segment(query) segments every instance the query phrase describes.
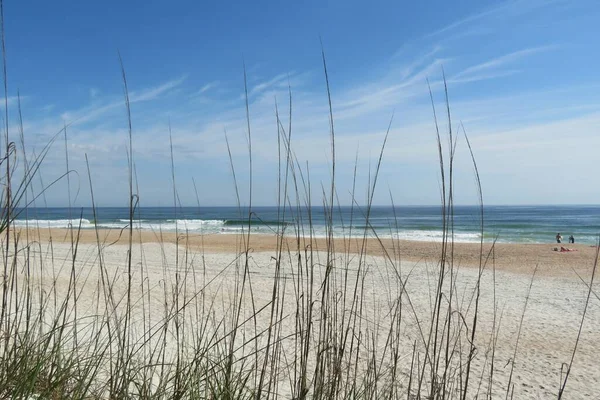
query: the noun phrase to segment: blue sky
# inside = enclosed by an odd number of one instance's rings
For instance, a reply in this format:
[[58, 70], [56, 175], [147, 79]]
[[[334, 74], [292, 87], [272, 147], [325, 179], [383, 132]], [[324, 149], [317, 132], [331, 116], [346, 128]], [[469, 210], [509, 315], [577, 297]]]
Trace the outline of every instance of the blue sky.
[[[16, 95], [20, 92], [28, 152], [38, 151], [64, 124], [68, 124], [68, 146], [75, 205], [90, 205], [85, 158], [88, 154], [97, 203], [102, 206], [122, 206], [128, 203], [127, 158], [127, 125], [118, 53], [122, 56], [130, 88], [134, 153], [141, 205], [150, 206], [172, 205], [169, 145], [169, 122], [172, 130], [178, 193], [183, 205], [195, 205], [194, 178], [202, 205], [234, 205], [235, 195], [224, 136], [227, 130], [241, 193], [247, 193], [248, 173], [243, 67], [247, 70], [254, 169], [253, 204], [268, 205], [276, 203], [277, 141], [275, 102], [287, 127], [288, 84], [293, 95], [292, 146], [300, 163], [309, 167], [314, 193], [329, 184], [330, 172], [327, 96], [321, 58], [321, 38], [326, 55], [332, 95], [336, 133], [337, 186], [341, 204], [349, 204], [355, 159], [358, 163], [356, 201], [364, 204], [366, 190], [390, 117], [394, 115], [374, 203], [390, 204], [390, 192], [397, 205], [439, 204], [440, 180], [436, 151], [435, 130], [427, 84], [430, 80], [442, 130], [446, 131], [442, 67], [447, 77], [454, 130], [462, 123], [470, 137], [481, 175], [486, 204], [597, 204], [600, 194], [597, 163], [600, 144], [600, 85], [597, 40], [600, 35], [600, 2], [583, 0], [459, 1], [401, 2], [395, 1], [219, 2], [175, 1], [36, 2], [24, 0], [4, 2], [11, 136], [17, 140]], [[473, 170], [465, 142], [460, 139], [456, 159], [456, 203], [473, 204], [477, 201]], [[47, 157], [41, 174], [47, 184], [65, 171], [64, 143], [57, 143]], [[47, 205], [59, 206], [68, 204], [66, 179], [45, 191]]]

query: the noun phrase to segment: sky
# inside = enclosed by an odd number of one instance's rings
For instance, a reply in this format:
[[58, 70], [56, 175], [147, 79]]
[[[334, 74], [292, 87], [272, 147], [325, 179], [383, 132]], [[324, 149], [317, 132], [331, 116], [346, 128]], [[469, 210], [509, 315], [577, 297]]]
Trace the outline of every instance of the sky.
[[[90, 184], [85, 160], [87, 155], [96, 206], [127, 206], [129, 201], [127, 113], [119, 53], [125, 70], [130, 100], [136, 188], [142, 206], [173, 206], [169, 131], [172, 139], [176, 188], [180, 205], [236, 205], [236, 181], [242, 203], [248, 204], [251, 174], [253, 205], [273, 205], [277, 202], [278, 146], [276, 107], [287, 135], [291, 95], [291, 147], [311, 186], [313, 204], [322, 204], [322, 189], [330, 185], [332, 160], [327, 89], [321, 50], [325, 54], [331, 94], [335, 135], [335, 179], [340, 204], [365, 204], [386, 132], [390, 126], [373, 202], [380, 205], [440, 205], [441, 183], [431, 91], [447, 160], [449, 126], [457, 139], [454, 171], [456, 204], [477, 204], [474, 169], [462, 129], [467, 133], [477, 162], [485, 204], [598, 204], [600, 193], [598, 166], [600, 143], [600, 86], [598, 50], [600, 4], [595, 0], [428, 1], [424, 2], [377, 1], [229, 2], [174, 1], [4, 1], [9, 139], [19, 143], [18, 103], [20, 99], [27, 158], [31, 161], [55, 137], [33, 184], [37, 206], [90, 206]], [[446, 114], [443, 76], [447, 82], [451, 125]], [[246, 118], [244, 74], [247, 82], [250, 136]], [[69, 179], [58, 179], [67, 172], [65, 147], [68, 153]], [[235, 174], [234, 181], [226, 140], [226, 134]], [[249, 166], [249, 143], [252, 151], [252, 175]], [[18, 155], [18, 169], [24, 166], [22, 153]]]

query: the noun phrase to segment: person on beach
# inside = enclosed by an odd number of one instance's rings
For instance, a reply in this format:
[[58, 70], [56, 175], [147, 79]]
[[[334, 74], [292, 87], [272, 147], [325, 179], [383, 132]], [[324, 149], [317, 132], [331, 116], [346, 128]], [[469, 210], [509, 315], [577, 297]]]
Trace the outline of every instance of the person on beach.
[[576, 249], [568, 248], [561, 246], [560, 249], [556, 247], [553, 248], [553, 251], [562, 252], [568, 252], [579, 251]]
[[560, 233], [557, 233], [556, 238], [557, 243], [559, 243], [559, 245], [562, 241], [562, 237]]
[[569, 243], [573, 243], [574, 245], [575, 241], [574, 236], [572, 235], [570, 235], [569, 238]]

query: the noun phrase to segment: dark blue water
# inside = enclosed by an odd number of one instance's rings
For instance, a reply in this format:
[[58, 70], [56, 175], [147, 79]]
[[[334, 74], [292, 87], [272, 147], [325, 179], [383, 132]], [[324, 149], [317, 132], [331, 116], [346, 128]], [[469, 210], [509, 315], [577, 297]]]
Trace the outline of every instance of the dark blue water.
[[[565, 239], [572, 234], [578, 242], [594, 244], [600, 233], [600, 206], [486, 206], [484, 212], [484, 241], [492, 241], [496, 236], [499, 242], [533, 243], [545, 243], [552, 242], [559, 231]], [[381, 206], [372, 208], [367, 223], [366, 210], [356, 207], [341, 207], [336, 209], [332, 218], [334, 236], [361, 236], [366, 228], [371, 236], [375, 234], [383, 238], [395, 237], [412, 240], [440, 240], [442, 236], [442, 221], [441, 208], [437, 206], [406, 206], [393, 208]], [[213, 234], [226, 234], [237, 233], [248, 229], [248, 212], [234, 207], [210, 207], [158, 208], [149, 207], [136, 210], [133, 224], [136, 228], [159, 231], [187, 230], [194, 233]], [[121, 229], [129, 225], [129, 212], [127, 208], [99, 208], [95, 219], [91, 208], [31, 208], [20, 212], [14, 225], [64, 228], [72, 224], [88, 230], [96, 226], [108, 229]], [[292, 235], [301, 226], [306, 235], [311, 228], [314, 236], [326, 236], [327, 216], [322, 207], [314, 207], [309, 210], [288, 210], [284, 212], [276, 207], [255, 207], [252, 214], [251, 229], [258, 234], [284, 232]], [[457, 242], [476, 242], [480, 240], [481, 225], [479, 208], [475, 206], [455, 206], [454, 211], [454, 235]]]

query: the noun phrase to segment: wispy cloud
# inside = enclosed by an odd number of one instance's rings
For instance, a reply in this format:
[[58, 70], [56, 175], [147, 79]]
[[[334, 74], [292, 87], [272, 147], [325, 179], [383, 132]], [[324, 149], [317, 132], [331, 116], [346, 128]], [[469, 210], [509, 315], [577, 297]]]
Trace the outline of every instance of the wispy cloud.
[[[450, 62], [450, 59], [439, 58], [430, 60], [424, 65], [417, 69], [413, 70], [411, 75], [406, 77], [401, 76], [394, 80], [390, 80], [370, 82], [359, 86], [344, 94], [341, 100], [336, 107], [338, 118], [354, 118], [374, 110], [401, 105], [408, 101], [427, 94], [427, 86], [426, 82], [427, 78], [433, 75], [438, 75], [441, 71], [442, 66]], [[391, 112], [391, 108], [387, 110]]]
[[520, 50], [492, 59], [491, 60], [474, 65], [463, 70], [454, 77], [456, 79], [467, 76], [472, 74], [479, 73], [497, 68], [531, 55], [555, 49], [558, 46], [552, 45], [546, 45], [544, 46], [534, 47]]
[[514, 6], [514, 2], [506, 2], [498, 6], [493, 7], [481, 12], [474, 14], [470, 15], [466, 17], [456, 21], [440, 29], [426, 35], [425, 38], [432, 38], [456, 29], [462, 26], [482, 19], [496, 14], [499, 14], [510, 8]]
[[274, 86], [278, 86], [282, 83], [286, 83], [289, 78], [294, 75], [293, 71], [289, 73], [282, 73], [267, 81], [262, 82], [252, 87], [249, 93], [250, 96], [255, 95], [265, 90]]
[[[18, 96], [8, 96], [10, 97], [6, 98], [6, 102], [8, 105], [8, 107], [16, 106], [18, 104], [19, 98]], [[4, 96], [0, 96], [0, 108], [4, 110], [5, 100]], [[20, 99], [22, 103], [29, 97], [27, 96], [20, 96]]]
[[213, 81], [204, 85], [197, 91], [191, 94], [190, 97], [196, 97], [200, 96], [204, 94], [210, 90], [217, 88], [219, 86], [219, 82], [217, 81]]
[[54, 104], [48, 104], [41, 107], [42, 112], [49, 112], [55, 109], [56, 105]]
[[143, 90], [140, 92], [134, 92], [130, 93], [130, 102], [136, 102], [152, 100], [157, 98], [163, 94], [181, 85], [186, 79], [186, 77], [182, 77], [177, 79], [166, 82], [156, 87]]
[[439, 37], [450, 32], [455, 31], [466, 26], [471, 26], [478, 22], [484, 21], [487, 22], [491, 19], [506, 17], [513, 17], [519, 15], [524, 15], [528, 13], [545, 7], [549, 7], [557, 3], [563, 3], [569, 0], [514, 0], [512, 1], [505, 1], [480, 12], [472, 14], [466, 17], [453, 22], [442, 28], [426, 35], [425, 38], [432, 38]]
[[414, 58], [407, 49], [402, 49], [396, 52], [392, 58], [395, 62], [396, 60], [401, 61], [397, 71], [393, 72], [399, 74], [400, 79], [405, 79], [412, 75], [419, 68], [430, 61], [435, 56], [440, 53], [443, 49], [442, 45], [436, 44], [424, 52]]
[[460, 74], [456, 75], [446, 81], [451, 84], [466, 83], [495, 79], [502, 78], [518, 74], [522, 70], [514, 69], [501, 71], [485, 73], [476, 74], [472, 74], [469, 76], [463, 76]]
[[[124, 106], [124, 100], [120, 99], [121, 100], [104, 101], [104, 104], [101, 102], [76, 110], [64, 112], [60, 115], [61, 119], [72, 125], [80, 124], [92, 121], [96, 119], [110, 111]], [[181, 85], [186, 80], [185, 76], [177, 79], [166, 82], [155, 87], [144, 89], [140, 91], [133, 91], [129, 93], [130, 102], [135, 103], [156, 100], [162, 95]]]

